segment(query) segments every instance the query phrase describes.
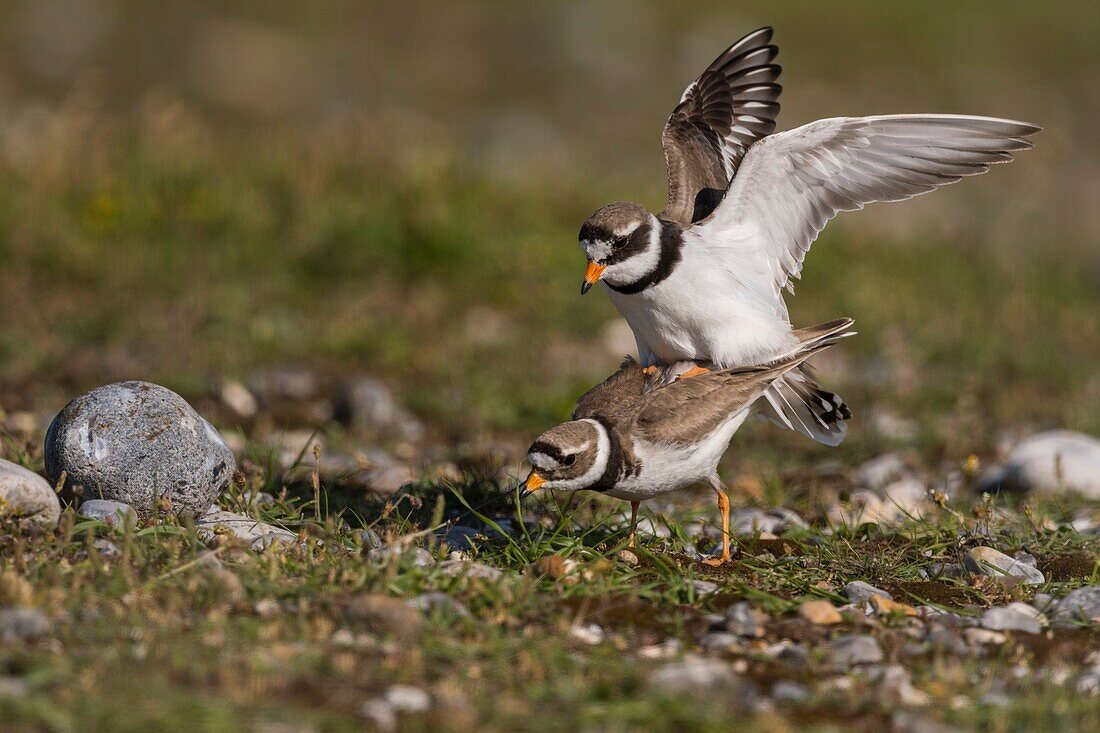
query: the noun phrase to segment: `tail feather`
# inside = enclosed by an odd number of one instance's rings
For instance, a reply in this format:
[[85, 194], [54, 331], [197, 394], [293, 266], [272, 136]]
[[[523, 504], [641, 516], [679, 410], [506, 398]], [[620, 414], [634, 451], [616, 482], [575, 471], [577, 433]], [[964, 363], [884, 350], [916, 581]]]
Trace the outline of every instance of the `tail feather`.
[[[809, 365], [800, 362], [796, 367], [773, 382], [759, 403], [758, 415], [780, 427], [797, 432], [825, 445], [838, 446], [846, 436], [846, 420], [851, 419], [851, 411], [840, 396], [822, 389], [817, 382]], [[801, 344], [799, 350], [814, 352], [854, 333], [847, 330], [853, 323], [852, 319], [845, 318], [794, 331]]]

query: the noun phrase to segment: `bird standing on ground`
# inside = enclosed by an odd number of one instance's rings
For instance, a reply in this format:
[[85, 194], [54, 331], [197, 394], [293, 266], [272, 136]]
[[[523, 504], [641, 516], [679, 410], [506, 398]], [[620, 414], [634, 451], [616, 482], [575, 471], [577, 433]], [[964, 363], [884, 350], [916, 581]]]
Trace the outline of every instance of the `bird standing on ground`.
[[803, 339], [796, 353], [765, 367], [713, 370], [686, 380], [677, 376], [691, 364], [675, 364], [659, 370], [647, 370], [629, 358], [615, 374], [580, 397], [571, 420], [546, 431], [530, 446], [527, 458], [533, 468], [520, 489], [524, 496], [545, 488], [567, 490], [593, 490], [631, 502], [630, 538], [633, 542], [639, 502], [704, 481], [715, 490], [722, 519], [722, 554], [710, 564], [721, 564], [730, 558], [729, 523], [729, 502], [717, 472], [718, 463], [740, 425], [757, 410], [763, 396], [782, 378], [806, 359], [850, 334], [851, 319], [843, 319], [798, 332]]
[[[588, 261], [582, 293], [601, 280], [634, 333], [642, 367], [691, 360], [722, 368], [765, 364], [797, 350], [800, 341], [790, 322], [782, 293], [799, 276], [806, 253], [825, 224], [839, 212], [858, 209], [871, 202], [903, 200], [987, 171], [992, 164], [1011, 161], [1011, 152], [1033, 147], [1025, 138], [1041, 129], [1031, 124], [988, 117], [925, 114], [830, 118], [773, 135], [781, 88], [770, 27], [750, 33], [726, 50], [686, 89], [663, 129], [662, 141], [668, 170], [668, 198], [665, 210], [655, 215], [636, 203], [618, 202], [599, 209], [581, 227], [579, 239]], [[808, 370], [800, 367], [777, 379], [762, 415], [828, 445], [838, 445], [844, 437], [843, 401], [819, 388]], [[703, 372], [703, 365], [684, 376]]]

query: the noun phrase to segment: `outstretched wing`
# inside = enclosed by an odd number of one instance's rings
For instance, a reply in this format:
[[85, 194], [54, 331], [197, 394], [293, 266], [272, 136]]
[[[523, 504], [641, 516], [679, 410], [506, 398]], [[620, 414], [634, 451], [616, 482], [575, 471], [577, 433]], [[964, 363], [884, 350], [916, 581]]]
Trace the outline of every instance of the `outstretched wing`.
[[686, 227], [710, 214], [721, 200], [749, 146], [774, 130], [779, 109], [778, 98], [782, 88], [775, 82], [780, 73], [780, 67], [771, 63], [779, 50], [771, 44], [772, 28], [762, 28], [739, 40], [718, 57], [686, 90], [665, 125], [662, 139], [669, 179], [667, 207], [661, 216]]
[[840, 211], [856, 210], [871, 202], [903, 200], [987, 171], [992, 164], [1012, 161], [1011, 152], [1032, 148], [1026, 137], [1042, 129], [1028, 123], [985, 117], [950, 115], [894, 115], [856, 118], [831, 118], [766, 137], [748, 151], [721, 204], [709, 218], [690, 230], [713, 255], [750, 292], [768, 298], [779, 312], [786, 313], [780, 291], [799, 276], [806, 253], [824, 225]]

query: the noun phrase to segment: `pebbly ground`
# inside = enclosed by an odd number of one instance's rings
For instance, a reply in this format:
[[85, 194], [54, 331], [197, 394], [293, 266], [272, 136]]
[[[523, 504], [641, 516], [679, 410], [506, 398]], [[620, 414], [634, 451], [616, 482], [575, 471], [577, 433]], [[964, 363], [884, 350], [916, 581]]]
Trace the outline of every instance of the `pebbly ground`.
[[[329, 430], [274, 428], [274, 399], [257, 385], [224, 387], [195, 403], [248, 414], [251, 428], [226, 435], [239, 471], [210, 512], [136, 511], [105, 497], [56, 497], [42, 474], [42, 420], [8, 415], [4, 456], [26, 466], [6, 473], [61, 507], [60, 519], [8, 513], [0, 537], [0, 716], [6, 730], [199, 730], [224, 731], [693, 729], [905, 731], [1095, 729], [1100, 720], [1100, 507], [1088, 481], [1089, 438], [1041, 433], [987, 468], [975, 457], [955, 467], [935, 466], [910, 452], [887, 452], [855, 465], [819, 464], [785, 481], [809, 488], [784, 494], [734, 471], [736, 554], [730, 565], [714, 569], [699, 562], [718, 545], [717, 514], [706, 491], [691, 491], [645, 507], [638, 546], [627, 548], [625, 504], [590, 495], [554, 496], [519, 507], [512, 493], [520, 458], [508, 443], [440, 449], [379, 382], [366, 384]], [[1034, 462], [1035, 444], [1066, 445], [1076, 450], [1047, 476]], [[293, 380], [283, 380], [283, 415], [311, 409]], [[1068, 468], [1085, 480], [1066, 486]]]

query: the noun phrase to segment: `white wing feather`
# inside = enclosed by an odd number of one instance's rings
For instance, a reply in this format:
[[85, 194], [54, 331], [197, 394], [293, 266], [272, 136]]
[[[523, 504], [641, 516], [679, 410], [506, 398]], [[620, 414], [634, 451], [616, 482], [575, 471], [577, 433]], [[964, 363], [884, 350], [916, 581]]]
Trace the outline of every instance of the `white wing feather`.
[[799, 276], [806, 253], [824, 225], [840, 211], [861, 209], [866, 203], [903, 200], [987, 171], [992, 164], [1011, 161], [1010, 152], [1033, 147], [1024, 137], [1041, 129], [1029, 124], [996, 118], [952, 115], [894, 115], [827, 119], [763, 138], [749, 149], [717, 210], [691, 230], [713, 256], [729, 270], [749, 294], [766, 299], [777, 313], [787, 316], [780, 290], [791, 287], [791, 279]]

